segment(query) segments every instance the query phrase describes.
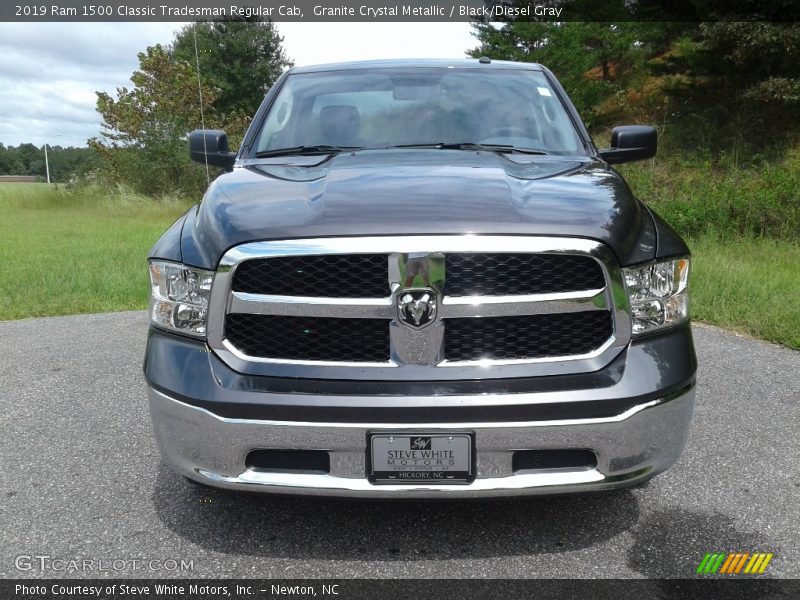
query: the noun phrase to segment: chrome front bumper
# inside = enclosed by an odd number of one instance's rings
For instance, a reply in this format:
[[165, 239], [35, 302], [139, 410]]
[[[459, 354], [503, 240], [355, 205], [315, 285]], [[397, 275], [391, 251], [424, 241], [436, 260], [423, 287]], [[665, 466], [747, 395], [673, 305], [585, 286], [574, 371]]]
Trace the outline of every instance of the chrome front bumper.
[[[564, 493], [610, 489], [641, 483], [666, 469], [676, 461], [685, 443], [693, 407], [695, 393], [693, 384], [680, 392], [636, 406], [619, 415], [602, 418], [503, 423], [422, 423], [418, 424], [289, 422], [223, 418], [204, 409], [185, 404], [148, 386], [149, 402], [157, 441], [164, 459], [174, 470], [193, 480], [216, 487], [238, 490], [332, 496], [383, 498], [459, 498]], [[474, 431], [478, 475], [472, 483], [463, 485], [374, 485], [366, 479], [366, 435], [383, 430], [421, 432]], [[287, 449], [326, 450], [330, 456], [330, 474], [319, 474], [262, 471], [246, 468], [245, 458], [253, 449]], [[512, 471], [513, 450], [590, 449], [598, 456], [596, 468], [563, 469], [517, 472]]]

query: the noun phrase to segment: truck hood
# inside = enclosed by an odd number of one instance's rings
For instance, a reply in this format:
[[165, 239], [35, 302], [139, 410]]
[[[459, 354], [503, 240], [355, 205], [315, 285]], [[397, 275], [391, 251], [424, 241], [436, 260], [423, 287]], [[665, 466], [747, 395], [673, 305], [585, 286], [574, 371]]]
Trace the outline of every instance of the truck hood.
[[601, 161], [585, 158], [499, 154], [490, 152], [431, 150], [376, 150], [325, 156], [286, 157], [251, 161], [216, 179], [195, 212], [190, 213], [183, 228], [181, 251], [184, 263], [214, 269], [225, 251], [238, 244], [258, 240], [369, 235], [482, 234], [546, 235], [590, 238], [609, 245], [624, 265], [651, 259], [655, 251], [655, 234], [652, 219], [618, 174]]

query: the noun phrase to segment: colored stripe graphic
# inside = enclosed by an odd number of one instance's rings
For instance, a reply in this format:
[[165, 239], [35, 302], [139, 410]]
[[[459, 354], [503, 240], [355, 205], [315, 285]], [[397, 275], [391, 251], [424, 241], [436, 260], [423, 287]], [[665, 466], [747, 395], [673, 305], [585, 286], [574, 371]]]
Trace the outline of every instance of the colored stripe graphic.
[[753, 554], [749, 562], [744, 570], [744, 573], [748, 574], [752, 572], [753, 567], [754, 567], [756, 562], [759, 560], [760, 554], [756, 553], [757, 554]]
[[739, 574], [742, 569], [746, 561], [749, 556], [749, 553], [743, 553], [741, 557], [741, 558], [736, 566], [734, 573]]
[[743, 563], [743, 560], [747, 558], [748, 553], [736, 553], [727, 568], [722, 571], [723, 573], [732, 574], [738, 572], [738, 570]]
[[764, 573], [765, 569], [766, 570], [767, 566], [773, 557], [773, 553], [767, 553], [764, 560], [762, 563], [759, 572], [760, 573]]
[[772, 553], [756, 553], [741, 552], [737, 553], [706, 553], [697, 568], [696, 574], [760, 574], [764, 573], [769, 563], [775, 555]]
[[710, 561], [712, 554], [708, 553], [706, 553], [703, 559], [697, 569], [696, 573], [698, 574], [705, 573], [705, 568], [706, 570], [707, 565]]
[[723, 553], [719, 553], [715, 562], [711, 567], [710, 573], [716, 573], [719, 569], [724, 560], [726, 555]]
[[697, 570], [697, 574], [713, 574], [717, 572], [722, 564], [726, 557], [726, 553], [707, 553], [704, 557], [700, 565]]
[[720, 573], [724, 574], [729, 572], [730, 567], [738, 560], [739, 554], [727, 554], [727, 557], [720, 571]]

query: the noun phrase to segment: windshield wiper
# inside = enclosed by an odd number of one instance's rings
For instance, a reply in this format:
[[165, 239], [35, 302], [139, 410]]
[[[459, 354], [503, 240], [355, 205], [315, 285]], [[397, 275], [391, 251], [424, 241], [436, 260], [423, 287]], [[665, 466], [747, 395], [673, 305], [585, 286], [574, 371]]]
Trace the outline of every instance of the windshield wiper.
[[360, 146], [345, 147], [330, 145], [309, 145], [260, 151], [254, 155], [258, 158], [275, 157], [279, 156], [300, 155], [329, 154], [344, 152], [361, 149]]
[[550, 153], [540, 149], [525, 148], [502, 144], [483, 144], [471, 142], [462, 142], [456, 143], [438, 142], [436, 143], [425, 143], [382, 146], [371, 148], [360, 146], [310, 145], [260, 151], [254, 155], [258, 158], [298, 155], [315, 155], [339, 153], [365, 149], [373, 149], [390, 148], [405, 149], [422, 148], [456, 150], [475, 150], [504, 153], [516, 153], [536, 155], [546, 155]]
[[443, 149], [466, 150], [478, 150], [490, 152], [531, 154], [536, 155], [548, 155], [549, 153], [540, 149], [526, 148], [503, 144], [483, 144], [471, 142], [448, 143], [444, 142], [436, 143], [410, 144], [388, 146], [391, 148], [420, 148]]

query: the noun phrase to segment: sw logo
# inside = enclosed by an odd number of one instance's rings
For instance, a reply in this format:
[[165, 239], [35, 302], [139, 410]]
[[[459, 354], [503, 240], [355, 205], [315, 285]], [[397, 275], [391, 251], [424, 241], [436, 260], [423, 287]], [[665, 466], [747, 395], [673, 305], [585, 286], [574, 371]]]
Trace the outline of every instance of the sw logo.
[[698, 567], [696, 573], [700, 575], [713, 574], [763, 574], [774, 555], [773, 553], [752, 553], [745, 552], [741, 553], [706, 553]]
[[411, 439], [410, 449], [415, 450], [427, 450], [431, 449], [431, 437], [417, 437]]

